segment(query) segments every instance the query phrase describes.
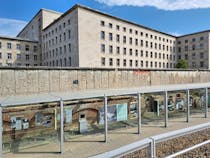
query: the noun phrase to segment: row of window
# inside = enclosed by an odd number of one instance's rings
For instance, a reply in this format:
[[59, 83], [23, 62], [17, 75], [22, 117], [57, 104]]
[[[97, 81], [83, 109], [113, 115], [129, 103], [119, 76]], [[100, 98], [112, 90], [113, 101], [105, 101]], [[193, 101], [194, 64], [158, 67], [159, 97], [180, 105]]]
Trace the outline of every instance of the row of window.
[[[8, 49], [12, 49], [12, 43], [7, 42], [6, 45], [7, 50]], [[16, 44], [16, 50], [22, 50], [22, 48], [20, 44]], [[25, 45], [25, 51], [30, 51], [30, 45]], [[37, 52], [37, 46], [34, 46], [33, 51], [36, 52]], [[1, 41], [0, 43], [0, 49], [3, 47]]]
[[72, 63], [71, 58], [70, 56], [68, 59], [66, 58], [58, 60], [55, 60], [44, 63], [45, 66], [62, 66], [60, 67], [64, 66], [64, 67], [68, 66], [72, 66], [72, 65], [71, 61]]
[[[148, 47], [158, 49], [158, 47], [160, 51], [161, 49], [169, 51], [169, 47], [167, 44], [167, 46], [163, 44], [159, 44], [158, 46], [158, 43], [148, 42], [150, 41], [139, 40], [136, 38], [134, 39], [131, 37], [128, 38], [125, 36], [123, 36], [122, 40], [124, 45], [125, 44], [127, 43], [127, 39], [129, 39], [129, 43], [131, 46], [134, 42], [136, 46], [140, 46], [139, 45], [142, 47], [144, 47], [144, 46], [148, 48]], [[118, 43], [122, 42], [120, 40], [120, 36], [118, 33], [116, 36], [116, 42]], [[105, 40], [105, 32], [103, 31], [101, 31], [101, 39], [104, 40]], [[109, 41], [113, 41], [113, 33], [109, 33]], [[170, 51], [173, 52], [171, 51], [175, 52], [175, 47], [170, 46]]]
[[[164, 68], [171, 68], [175, 67], [175, 63], [156, 62], [152, 62], [151, 60], [151, 62], [142, 60], [141, 61], [135, 60], [131, 60], [123, 59], [122, 63], [123, 67], [128, 67], [126, 66], [133, 67], [147, 67], [145, 68], [149, 67], [154, 68], [152, 67], [156, 68], [159, 67], [159, 68], [163, 67]], [[107, 61], [108, 59], [108, 63], [107, 65], [109, 66], [113, 66], [114, 64], [114, 59], [112, 58], [107, 59], [104, 57], [102, 57], [101, 60], [101, 64], [102, 66], [106, 66], [106, 59]], [[116, 66], [120, 67], [121, 65], [121, 63], [120, 59], [116, 59]]]
[[66, 54], [68, 50], [68, 53], [71, 53], [71, 43], [67, 44], [69, 45], [65, 45], [62, 47], [56, 48], [45, 52], [43, 55], [43, 59], [47, 59], [53, 57], [59, 57], [57, 56], [64, 54], [62, 53]]
[[[157, 58], [162, 59], [160, 58], [166, 59], [164, 58], [168, 59], [173, 60], [175, 61], [175, 57], [176, 59], [175, 55], [169, 54], [171, 55], [167, 54], [161, 54], [161, 53], [145, 51], [145, 53], [142, 49], [139, 53], [138, 49], [133, 50], [132, 48], [128, 49], [125, 46], [122, 51], [123, 53], [123, 55], [127, 55], [127, 51], [128, 51], [130, 56], [133, 56], [135, 54], [136, 57], [144, 57]], [[120, 47], [117, 46], [116, 49], [116, 55], [120, 55], [121, 53]], [[105, 44], [102, 44], [101, 47], [101, 52], [104, 53], [106, 52], [105, 48]], [[113, 46], [111, 45], [109, 45], [109, 54], [113, 54]]]
[[[190, 39], [192, 40], [187, 40], [189, 39], [184, 40], [184, 42], [185, 44], [189, 42], [189, 41], [194, 42], [196, 42], [197, 39], [195, 38]], [[199, 36], [199, 41], [203, 41], [204, 39], [204, 37], [202, 35], [200, 38]], [[178, 40], [178, 44], [181, 44], [183, 42], [179, 41]]]
[[[192, 60], [197, 60], [196, 53], [192, 53], [192, 57], [191, 55]], [[202, 52], [199, 53], [199, 58], [202, 59], [204, 59], [204, 53]], [[189, 55], [188, 54], [184, 54], [184, 59], [187, 60], [189, 59]], [[181, 55], [178, 55], [178, 59], [181, 59]]]
[[[141, 36], [145, 36], [147, 38], [153, 39], [165, 42], [170, 43], [168, 42], [172, 43], [174, 41], [165, 38], [163, 37], [158, 37], [155, 35], [150, 34], [150, 35], [147, 33], [142, 32], [137, 30], [132, 30], [134, 29], [130, 28], [128, 29], [130, 34], [132, 34], [134, 31], [135, 35], [139, 35], [140, 34]], [[106, 26], [105, 21], [100, 21], [100, 25], [103, 27], [104, 27]], [[113, 24], [112, 23], [108, 23], [108, 27], [111, 29], [113, 28]], [[121, 28], [120, 25], [116, 25], [116, 30], [120, 31]], [[127, 28], [126, 27], [122, 27], [122, 31], [125, 32], [127, 32]]]
[[[16, 58], [17, 60], [21, 60], [23, 56], [24, 55], [20, 54], [16, 54]], [[7, 59], [9, 59], [9, 60], [13, 58], [13, 54], [11, 53], [7, 53], [6, 56], [7, 54]], [[30, 60], [30, 56], [27, 54], [25, 55], [24, 56], [25, 56], [25, 60]], [[37, 61], [37, 55], [32, 56], [35, 58], [32, 60]], [[0, 59], [4, 58], [3, 57], [3, 55], [0, 51]]]
[[68, 39], [66, 38], [71, 39], [71, 30], [68, 30], [68, 33], [64, 32], [65, 33], [58, 35], [60, 36], [55, 36], [57, 37], [50, 39], [52, 40], [48, 40], [48, 41], [44, 43], [44, 49], [48, 49], [50, 47], [56, 45], [54, 44], [58, 44], [58, 42], [61, 43], [62, 43], [62, 42], [67, 40]]
[[[54, 30], [50, 31], [44, 35], [43, 34], [43, 39], [50, 37], [54, 35], [54, 33], [57, 33], [59, 29], [59, 31], [61, 31], [63, 31], [61, 30], [66, 28], [66, 22], [63, 22], [63, 24], [60, 24], [57, 29], [57, 26]], [[68, 19], [67, 24], [70, 25], [71, 25], [71, 21], [72, 20]]]
[[[199, 46], [196, 46], [194, 43], [190, 48], [187, 44], [184, 48], [184, 51], [189, 51], [201, 49], [204, 49], [204, 44], [202, 43], [200, 43]], [[178, 47], [178, 52], [182, 52], [183, 47], [182, 49], [182, 47]]]

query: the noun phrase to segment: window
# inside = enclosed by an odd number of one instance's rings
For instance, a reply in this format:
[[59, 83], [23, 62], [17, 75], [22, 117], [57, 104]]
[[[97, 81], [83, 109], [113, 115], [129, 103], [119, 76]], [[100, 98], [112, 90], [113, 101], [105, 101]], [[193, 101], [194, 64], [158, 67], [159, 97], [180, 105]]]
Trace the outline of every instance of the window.
[[29, 45], [25, 45], [25, 51], [29, 51]]
[[123, 27], [123, 31], [126, 32], [126, 27]]
[[65, 24], [66, 25], [64, 21], [63, 26], [63, 28], [65, 28]]
[[148, 47], [148, 41], [146, 41], [146, 47]]
[[135, 66], [138, 67], [138, 60], [135, 60]]
[[135, 52], [135, 56], [138, 56], [138, 50], [136, 48]]
[[143, 61], [142, 59], [140, 65], [141, 63], [141, 67], [145, 66], [143, 65]]
[[66, 53], [66, 45], [64, 45], [64, 53]]
[[105, 22], [103, 21], [100, 22], [101, 26], [105, 26]]
[[126, 67], [126, 59], [124, 59], [123, 62], [123, 66]]
[[66, 33], [63, 34], [64, 42], [66, 39]]
[[143, 57], [143, 50], [141, 50], [141, 57]]
[[72, 24], [71, 23], [71, 20], [69, 18], [68, 20], [68, 25]]
[[12, 48], [11, 43], [7, 43], [7, 49], [11, 49]]
[[131, 68], [133, 65], [133, 61], [131, 60], [129, 60], [129, 64]]
[[101, 59], [101, 65], [104, 66], [105, 66], [105, 58], [103, 56]]
[[34, 55], [34, 61], [37, 61], [37, 55]]
[[7, 59], [12, 59], [12, 54], [11, 53], [7, 53]]
[[192, 42], [195, 42], [197, 40], [194, 38], [193, 37]]
[[129, 52], [130, 56], [132, 56], [132, 49], [130, 49]]
[[37, 52], [38, 49], [37, 46], [34, 46], [34, 52]]
[[135, 39], [135, 44], [137, 47], [138, 43], [138, 39]]
[[0, 48], [2, 48], [2, 43], [0, 41]]
[[101, 31], [101, 39], [104, 40], [105, 40], [105, 32], [103, 31]]
[[0, 59], [2, 59], [2, 53], [0, 51]]
[[127, 51], [126, 48], [123, 48], [123, 53], [125, 56]]
[[185, 54], [185, 60], [188, 60], [188, 54]]
[[109, 53], [112, 54], [113, 52], [113, 46], [111, 44], [109, 47]]
[[21, 45], [20, 44], [16, 44], [16, 48], [17, 50], [21, 50]]
[[21, 54], [17, 54], [17, 60], [21, 60]]
[[117, 66], [120, 66], [120, 59], [118, 59], [116, 60]]
[[109, 58], [109, 66], [113, 66], [113, 59], [111, 58]]
[[194, 45], [192, 45], [192, 50], [195, 50], [196, 46]]
[[188, 40], [185, 40], [185, 43], [188, 43]]
[[120, 47], [116, 47], [116, 51], [119, 56], [120, 53]]
[[129, 29], [129, 31], [132, 35], [132, 29]]
[[202, 52], [200, 52], [200, 58], [203, 59], [204, 57], [204, 53]]
[[130, 36], [129, 40], [129, 44], [133, 45], [132, 44], [132, 38]]
[[109, 40], [112, 41], [113, 40], [113, 36], [112, 33], [109, 33]]
[[109, 28], [112, 28], [112, 23], [109, 23]]
[[71, 36], [71, 30], [68, 30], [68, 37], [70, 40]]
[[120, 30], [120, 26], [118, 25], [116, 25], [116, 29], [119, 30]]
[[29, 55], [26, 55], [26, 60], [29, 60]]
[[138, 35], [138, 31], [136, 29], [135, 31], [135, 35]]
[[200, 37], [200, 41], [204, 40], [204, 37]]
[[123, 36], [123, 42], [125, 45], [126, 41], [126, 36]]
[[103, 44], [101, 44], [101, 52], [105, 53], [105, 45]]
[[200, 67], [203, 68], [204, 66], [204, 62], [202, 60], [200, 63]]
[[116, 41], [119, 42], [120, 42], [120, 35], [118, 33], [116, 36]]
[[[68, 47], [69, 53], [71, 53], [71, 44], [69, 42]], [[105, 49], [105, 48], [104, 47], [104, 49]]]
[[204, 44], [202, 43], [200, 43], [200, 49], [203, 49], [204, 48]]
[[141, 40], [141, 45], [143, 48], [143, 40]]
[[185, 51], [188, 51], [188, 46], [185, 46]]

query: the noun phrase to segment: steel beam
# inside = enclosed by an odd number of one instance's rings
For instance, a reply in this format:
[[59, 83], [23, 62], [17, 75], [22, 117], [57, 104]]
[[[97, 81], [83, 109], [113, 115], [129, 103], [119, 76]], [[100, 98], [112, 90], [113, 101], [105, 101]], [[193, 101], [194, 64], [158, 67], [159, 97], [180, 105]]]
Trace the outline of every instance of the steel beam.
[[104, 95], [104, 131], [105, 129], [104, 134], [104, 139], [106, 140], [104, 140], [107, 144], [108, 140], [108, 127], [107, 114], [107, 105], [108, 103], [106, 95]]
[[187, 90], [186, 91], [186, 99], [187, 105], [186, 118], [186, 122], [190, 122], [190, 93], [189, 89]]
[[60, 153], [63, 154], [64, 152], [64, 120], [63, 105], [63, 101], [64, 100], [60, 99]]
[[208, 88], [205, 88], [205, 118], [208, 118]]
[[141, 95], [139, 92], [137, 95], [138, 105], [137, 103], [138, 117], [138, 134], [142, 133], [141, 132]]
[[2, 149], [3, 143], [2, 135], [3, 133], [3, 119], [2, 115], [3, 117], [2, 112], [2, 107], [0, 104], [0, 145], [1, 143], [0, 148], [0, 158], [2, 158], [3, 154], [3, 147]]
[[164, 93], [164, 104], [165, 118], [165, 127], [168, 127], [168, 93], [166, 90]]

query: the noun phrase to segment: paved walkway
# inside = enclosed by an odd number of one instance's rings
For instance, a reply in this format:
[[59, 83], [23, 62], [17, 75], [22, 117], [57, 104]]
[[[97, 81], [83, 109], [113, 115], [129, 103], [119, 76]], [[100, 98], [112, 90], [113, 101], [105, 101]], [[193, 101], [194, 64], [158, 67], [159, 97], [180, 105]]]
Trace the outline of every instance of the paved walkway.
[[[111, 150], [130, 143], [152, 136], [167, 132], [200, 124], [210, 122], [210, 118], [204, 118], [200, 115], [195, 115], [197, 116], [192, 116], [190, 120], [190, 124], [185, 122], [185, 118], [181, 118], [169, 120], [169, 127], [167, 128], [161, 127], [157, 125], [153, 124], [145, 125], [142, 126], [142, 134], [140, 135], [136, 134], [137, 130], [137, 128], [121, 129], [119, 130], [109, 131], [109, 140], [108, 144], [103, 142], [104, 138], [104, 135], [100, 134], [91, 135], [87, 136], [80, 137], [70, 142], [65, 142], [64, 146], [65, 150], [64, 154], [62, 155], [59, 154], [55, 152], [56, 153], [47, 153], [46, 151], [59, 151], [59, 144], [52, 144], [45, 146], [41, 146], [30, 149], [22, 150], [20, 153], [14, 154], [11, 153], [2, 155], [5, 158], [80, 158], [92, 156], [106, 151], [110, 151]], [[45, 151], [46, 152], [39, 152], [41, 151]]]

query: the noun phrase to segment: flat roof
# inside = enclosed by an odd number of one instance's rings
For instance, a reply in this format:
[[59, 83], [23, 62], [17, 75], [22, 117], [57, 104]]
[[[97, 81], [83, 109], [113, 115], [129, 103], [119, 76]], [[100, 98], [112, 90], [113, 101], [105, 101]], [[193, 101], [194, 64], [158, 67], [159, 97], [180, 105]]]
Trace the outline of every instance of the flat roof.
[[29, 105], [41, 103], [54, 102], [60, 101], [61, 97], [63, 101], [77, 100], [80, 99], [101, 98], [105, 96], [109, 97], [116, 96], [130, 95], [134, 95], [138, 93], [155, 93], [167, 91], [181, 91], [189, 89], [199, 89], [210, 88], [210, 83], [195, 83], [193, 84], [182, 84], [170, 85], [152, 86], [142, 87], [132, 88], [114, 89], [94, 90], [75, 92], [58, 92], [38, 94], [28, 95], [22, 95], [12, 96], [0, 97], [0, 105], [3, 107], [15, 106], [24, 105]]
[[197, 32], [184, 35], [178, 36], [178, 38], [182, 38], [182, 37], [194, 35], [204, 33], [210, 32], [210, 30], [205, 30]]
[[79, 4], [74, 5], [72, 8], [71, 8], [68, 10], [62, 15], [57, 19], [50, 24], [44, 29], [42, 30], [45, 30], [57, 22], [68, 14], [72, 12], [74, 10], [78, 8], [81, 8], [89, 11], [94, 12], [98, 14], [112, 18], [120, 21], [134, 25], [138, 27], [143, 27], [141, 28], [147, 29], [151, 31], [152, 31], [163, 34], [169, 36], [176, 38], [176, 36], [169, 34], [153, 29], [139, 24], [123, 19], [109, 14], [93, 9], [89, 7], [84, 6]]
[[28, 39], [16, 37], [4, 36], [0, 35], [0, 39], [4, 39], [13, 40], [22, 41], [29, 42], [38, 43], [38, 41], [35, 41]]
[[33, 16], [33, 17], [22, 30], [18, 33], [17, 37], [25, 30], [27, 26], [29, 26], [32, 21], [37, 17], [35, 16], [38, 16], [40, 12], [44, 11], [42, 10], [46, 11], [58, 14], [62, 15], [63, 13], [58, 12], [53, 10], [42, 8]]

